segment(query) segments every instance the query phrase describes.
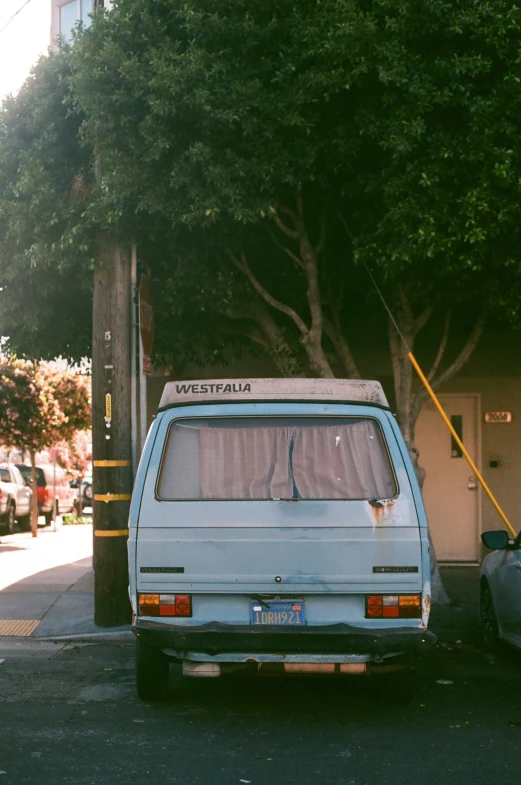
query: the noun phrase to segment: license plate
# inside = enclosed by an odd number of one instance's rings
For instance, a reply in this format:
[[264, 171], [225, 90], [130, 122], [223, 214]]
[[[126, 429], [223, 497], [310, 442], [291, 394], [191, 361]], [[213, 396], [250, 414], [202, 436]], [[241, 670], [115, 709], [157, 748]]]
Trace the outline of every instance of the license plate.
[[295, 626], [301, 626], [305, 624], [305, 613], [303, 601], [299, 600], [287, 601], [276, 601], [266, 600], [264, 605], [254, 599], [250, 605], [250, 612], [251, 624], [258, 625]]

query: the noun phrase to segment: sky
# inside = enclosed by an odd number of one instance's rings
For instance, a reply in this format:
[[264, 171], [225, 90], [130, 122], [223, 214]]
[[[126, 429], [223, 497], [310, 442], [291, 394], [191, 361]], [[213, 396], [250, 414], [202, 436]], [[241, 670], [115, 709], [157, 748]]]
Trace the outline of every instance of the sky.
[[[51, 0], [31, 0], [23, 7], [27, 0], [0, 0], [0, 102], [8, 93], [16, 93], [23, 83], [28, 75], [32, 66], [37, 60], [40, 54], [45, 54], [50, 44]], [[23, 9], [10, 22], [8, 21], [19, 9]]]

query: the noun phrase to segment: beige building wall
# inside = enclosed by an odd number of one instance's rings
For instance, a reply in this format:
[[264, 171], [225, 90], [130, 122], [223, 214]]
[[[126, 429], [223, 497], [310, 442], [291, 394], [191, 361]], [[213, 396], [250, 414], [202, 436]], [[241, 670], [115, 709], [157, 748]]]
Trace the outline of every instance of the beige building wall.
[[[460, 376], [444, 387], [440, 392], [447, 393], [477, 393], [480, 397], [480, 422], [479, 427], [481, 447], [481, 470], [484, 478], [516, 531], [521, 528], [521, 377], [511, 376]], [[486, 495], [481, 492], [482, 530], [504, 528], [501, 520]], [[485, 423], [485, 412], [506, 412], [512, 412], [512, 423]], [[491, 463], [497, 461], [497, 468], [492, 468]]]

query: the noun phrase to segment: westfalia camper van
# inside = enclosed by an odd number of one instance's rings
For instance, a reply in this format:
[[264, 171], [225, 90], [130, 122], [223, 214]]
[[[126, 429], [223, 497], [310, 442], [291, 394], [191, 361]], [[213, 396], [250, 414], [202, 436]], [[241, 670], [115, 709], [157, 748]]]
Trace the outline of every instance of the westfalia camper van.
[[217, 677], [241, 666], [255, 672], [370, 676], [387, 699], [405, 701], [412, 699], [414, 682], [413, 655], [435, 643], [435, 636], [427, 630], [431, 595], [427, 523], [421, 495], [408, 450], [379, 383], [373, 381], [293, 378], [168, 382], [141, 458], [131, 504], [129, 547], [130, 593], [137, 646], [137, 692], [142, 699], [159, 699], [166, 690], [170, 660], [181, 664], [185, 677]]

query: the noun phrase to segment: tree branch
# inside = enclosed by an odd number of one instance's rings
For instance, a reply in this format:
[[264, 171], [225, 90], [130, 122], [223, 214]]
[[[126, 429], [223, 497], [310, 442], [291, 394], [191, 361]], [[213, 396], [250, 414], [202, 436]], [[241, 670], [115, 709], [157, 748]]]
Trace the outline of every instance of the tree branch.
[[247, 277], [253, 287], [268, 304], [291, 318], [304, 338], [309, 332], [305, 323], [295, 310], [275, 298], [262, 286], [253, 273], [247, 262], [246, 257], [243, 251], [240, 252], [240, 260], [229, 250], [228, 255], [237, 268]]
[[485, 315], [483, 312], [479, 317], [466, 342], [461, 351], [453, 362], [438, 378], [433, 380], [431, 384], [433, 389], [437, 389], [444, 383], [453, 377], [463, 366], [468, 360], [472, 354], [483, 332], [485, 324]]
[[390, 317], [387, 321], [387, 327], [391, 357], [395, 395], [397, 400], [401, 389], [401, 370], [400, 347], [400, 339], [396, 331], [396, 329]]
[[293, 209], [286, 205], [276, 201], [275, 206], [275, 210], [283, 213], [289, 217], [293, 223], [294, 228], [292, 229], [283, 222], [277, 211], [273, 217], [277, 225], [282, 232], [292, 239], [298, 240], [301, 234], [302, 224], [303, 223], [300, 217]]
[[281, 243], [277, 238], [271, 227], [268, 227], [269, 235], [270, 233], [271, 238], [278, 248], [287, 254], [295, 263], [298, 266], [302, 269], [304, 269], [304, 265], [301, 259], [295, 255], [292, 251]]
[[326, 233], [326, 213], [324, 209], [321, 216], [320, 225], [319, 238], [316, 246], [315, 247], [315, 252], [318, 256], [323, 251], [325, 243]]
[[434, 362], [427, 376], [428, 381], [431, 382], [437, 372], [444, 355], [448, 342], [450, 331], [451, 317], [452, 315], [450, 309], [446, 315], [443, 333]]
[[[486, 320], [483, 312], [478, 318], [466, 342], [456, 358], [442, 374], [430, 382], [432, 389], [435, 390], [455, 376], [471, 356], [476, 347], [483, 332]], [[416, 393], [411, 408], [411, 420], [413, 427], [424, 403], [429, 397], [429, 393], [423, 388]]]
[[432, 315], [433, 309], [431, 305], [427, 305], [424, 309], [420, 315], [415, 319], [415, 334], [421, 331], [425, 325]]
[[216, 318], [220, 328], [224, 332], [230, 335], [241, 335], [260, 345], [266, 352], [270, 353], [270, 344], [256, 323], [238, 316], [228, 314], [218, 313]]
[[361, 378], [359, 371], [349, 346], [337, 323], [330, 321], [324, 314], [323, 321], [324, 330], [334, 347], [337, 355], [342, 363], [345, 372], [348, 378], [353, 378], [357, 379]]

